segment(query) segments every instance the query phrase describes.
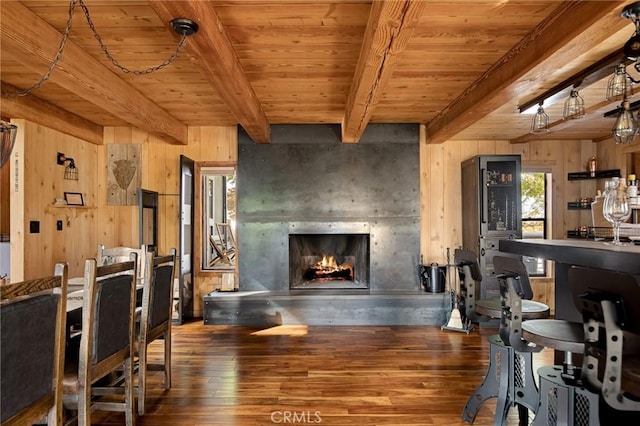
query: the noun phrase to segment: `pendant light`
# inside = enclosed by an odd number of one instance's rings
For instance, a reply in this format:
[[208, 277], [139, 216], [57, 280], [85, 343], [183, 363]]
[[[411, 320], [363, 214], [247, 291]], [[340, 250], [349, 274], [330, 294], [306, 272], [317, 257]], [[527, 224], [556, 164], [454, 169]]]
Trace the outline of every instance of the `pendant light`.
[[576, 119], [581, 118], [585, 116], [585, 109], [584, 100], [579, 94], [577, 90], [573, 89], [570, 95], [566, 100], [564, 104], [563, 115], [563, 119], [567, 120], [572, 119]]
[[614, 126], [612, 130], [612, 134], [616, 144], [629, 144], [633, 142], [638, 133], [638, 123], [629, 108], [629, 102], [625, 99], [622, 103], [620, 112], [617, 118]]
[[633, 94], [632, 82], [626, 71], [626, 66], [624, 62], [622, 62], [615, 67], [614, 73], [609, 79], [607, 85], [606, 99], [607, 101], [624, 99]]
[[11, 155], [14, 145], [17, 132], [17, 126], [4, 121], [0, 121], [0, 168], [2, 168], [8, 161]]
[[543, 134], [549, 132], [549, 116], [545, 112], [541, 102], [537, 111], [532, 120], [531, 131], [529, 131], [533, 134]]

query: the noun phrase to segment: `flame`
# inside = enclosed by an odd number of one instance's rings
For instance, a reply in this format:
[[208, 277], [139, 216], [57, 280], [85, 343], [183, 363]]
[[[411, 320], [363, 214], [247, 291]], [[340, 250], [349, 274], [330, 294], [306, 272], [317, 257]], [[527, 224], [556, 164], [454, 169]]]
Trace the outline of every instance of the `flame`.
[[[339, 265], [334, 256], [323, 254], [322, 259], [318, 261], [310, 267], [308, 276], [313, 280], [340, 279], [348, 279], [353, 280], [353, 266], [347, 263]], [[332, 274], [341, 273], [344, 271], [349, 271], [348, 278], [346, 276], [339, 277]]]
[[322, 260], [315, 263], [314, 267], [326, 273], [345, 270], [354, 268], [349, 264], [338, 264], [334, 256], [323, 254], [322, 256]]
[[323, 254], [323, 256], [322, 261], [321, 261], [319, 266], [320, 266], [324, 269], [332, 269], [336, 270], [338, 269], [338, 265], [333, 256], [328, 256], [327, 258], [327, 255]]

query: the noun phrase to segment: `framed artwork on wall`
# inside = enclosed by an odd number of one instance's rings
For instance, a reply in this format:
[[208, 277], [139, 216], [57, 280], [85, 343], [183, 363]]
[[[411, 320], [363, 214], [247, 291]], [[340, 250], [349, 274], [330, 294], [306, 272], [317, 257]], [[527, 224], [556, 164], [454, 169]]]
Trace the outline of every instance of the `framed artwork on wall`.
[[67, 205], [74, 206], [84, 206], [83, 194], [81, 193], [69, 192], [64, 192], [64, 197], [67, 203]]

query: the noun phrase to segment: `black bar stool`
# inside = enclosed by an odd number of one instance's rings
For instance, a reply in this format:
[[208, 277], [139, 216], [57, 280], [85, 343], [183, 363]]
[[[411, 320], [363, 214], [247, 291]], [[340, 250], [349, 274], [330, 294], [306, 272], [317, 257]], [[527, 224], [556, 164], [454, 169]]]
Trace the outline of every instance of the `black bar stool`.
[[[530, 300], [533, 296], [525, 267], [519, 259], [496, 256], [493, 261], [499, 279], [501, 296], [500, 300], [475, 301], [475, 311], [480, 315], [490, 318], [500, 318], [500, 334], [488, 337], [490, 348], [490, 363], [483, 382], [467, 401], [462, 418], [466, 422], [473, 423], [481, 405], [489, 398], [497, 398], [494, 425], [504, 425], [510, 407], [517, 406], [521, 424], [528, 424], [528, 410], [535, 412], [538, 406], [538, 394], [532, 367], [532, 353], [540, 351], [541, 347], [522, 341], [520, 324], [524, 320], [548, 317], [550, 309], [546, 304]], [[518, 274], [514, 274], [510, 265], [516, 265]]]
[[585, 386], [602, 396], [604, 403], [600, 405], [600, 415], [601, 423], [614, 424], [640, 424], [640, 310], [637, 305], [640, 300], [640, 277], [617, 272], [579, 267], [571, 267], [568, 279], [575, 304], [583, 315], [584, 329], [584, 356], [581, 375]]

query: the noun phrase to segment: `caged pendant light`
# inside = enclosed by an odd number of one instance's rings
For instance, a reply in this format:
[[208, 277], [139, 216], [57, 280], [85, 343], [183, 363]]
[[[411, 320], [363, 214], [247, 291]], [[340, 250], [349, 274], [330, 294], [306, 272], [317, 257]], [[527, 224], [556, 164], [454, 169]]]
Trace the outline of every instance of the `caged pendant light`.
[[629, 144], [633, 142], [638, 133], [638, 123], [629, 108], [629, 101], [625, 99], [622, 103], [620, 113], [617, 118], [612, 130], [612, 134], [616, 144]]
[[2, 168], [8, 161], [11, 155], [14, 145], [17, 132], [17, 126], [4, 121], [0, 121], [0, 133], [1, 137], [0, 144], [0, 168]]
[[563, 115], [563, 119], [567, 120], [572, 119], [576, 119], [581, 118], [585, 116], [585, 108], [584, 99], [579, 95], [578, 91], [574, 89], [575, 90], [571, 90], [570, 96], [566, 100], [564, 104]]
[[549, 116], [545, 112], [541, 102], [537, 111], [533, 118], [530, 132], [533, 134], [541, 134], [548, 133], [550, 129], [549, 128]]
[[615, 67], [614, 74], [609, 79], [607, 85], [606, 100], [611, 101], [624, 99], [633, 94], [633, 88], [631, 79], [626, 70], [626, 66], [624, 62], [622, 62]]

